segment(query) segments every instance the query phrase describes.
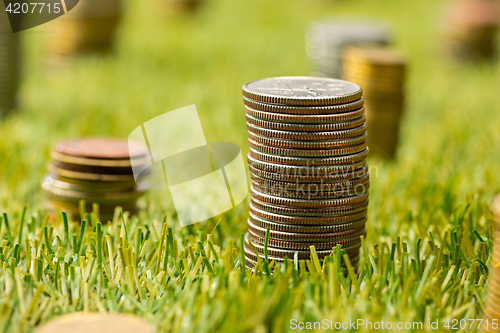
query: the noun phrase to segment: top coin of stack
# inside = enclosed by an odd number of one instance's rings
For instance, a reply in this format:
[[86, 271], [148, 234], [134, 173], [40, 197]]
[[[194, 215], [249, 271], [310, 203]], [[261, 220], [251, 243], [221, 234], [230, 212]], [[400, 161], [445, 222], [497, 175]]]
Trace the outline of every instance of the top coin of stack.
[[371, 152], [389, 158], [394, 157], [397, 147], [400, 119], [402, 115], [404, 106], [404, 90], [406, 63], [402, 55], [392, 49], [381, 47], [347, 47], [343, 53], [344, 68], [343, 79], [358, 83], [363, 89], [364, 93], [368, 131], [368, 138]]
[[443, 43], [450, 54], [458, 58], [490, 58], [495, 55], [497, 38], [496, 37], [500, 21], [500, 5], [497, 0], [459, 0], [451, 3], [447, 9], [445, 15], [444, 24], [442, 28]]
[[314, 245], [320, 259], [331, 253], [332, 248], [338, 244], [347, 252], [353, 264], [357, 264], [361, 239], [366, 232], [365, 225], [367, 218], [369, 176], [366, 161], [368, 153], [362, 90], [358, 85], [345, 81], [327, 78], [301, 77], [277, 77], [248, 82], [243, 87], [243, 91], [250, 149], [248, 160], [252, 182], [250, 212], [246, 237], [245, 251], [248, 266], [255, 265], [257, 260], [256, 251], [260, 257], [264, 257], [266, 227], [270, 228], [268, 254], [270, 260], [283, 261], [284, 257], [293, 258], [297, 252], [298, 259], [310, 259], [310, 246]]
[[16, 97], [18, 88], [20, 72], [20, 47], [19, 34], [12, 32], [7, 14], [3, 5], [0, 5], [0, 117], [5, 113], [15, 108], [16, 104]]
[[500, 296], [499, 292], [500, 284], [500, 195], [497, 195], [492, 204], [492, 212], [494, 216], [495, 225], [494, 238], [494, 245], [492, 259], [490, 263], [489, 272], [488, 295], [484, 317], [484, 321], [488, 320], [488, 326], [485, 322], [481, 326], [481, 332], [496, 332], [499, 330], [493, 328], [491, 324], [494, 319], [498, 322], [500, 322]]
[[131, 165], [131, 157], [139, 164], [143, 161], [147, 164], [148, 154], [140, 145], [134, 146], [125, 140], [87, 138], [60, 142], [51, 154], [52, 160], [48, 167], [49, 173], [45, 178], [41, 186], [48, 194], [49, 199], [48, 206], [49, 210], [55, 211], [60, 209], [75, 216], [79, 216], [79, 200], [86, 200], [86, 211], [91, 211], [93, 202], [99, 204], [101, 217], [104, 221], [112, 218], [115, 207], [120, 205], [124, 210], [135, 212], [137, 199], [145, 192], [135, 183]]
[[334, 21], [316, 22], [311, 24], [306, 31], [306, 51], [314, 71], [314, 75], [324, 76], [334, 78], [340, 78], [342, 73], [342, 51], [346, 46], [367, 44], [382, 45], [387, 45], [390, 41], [388, 30], [386, 26], [379, 23], [363, 21], [338, 20]]
[[111, 48], [115, 31], [121, 16], [122, 0], [80, 0], [76, 6], [66, 14], [53, 22], [55, 30], [51, 37], [51, 52], [56, 56], [62, 57], [75, 55], [82, 52], [91, 51], [107, 51]]

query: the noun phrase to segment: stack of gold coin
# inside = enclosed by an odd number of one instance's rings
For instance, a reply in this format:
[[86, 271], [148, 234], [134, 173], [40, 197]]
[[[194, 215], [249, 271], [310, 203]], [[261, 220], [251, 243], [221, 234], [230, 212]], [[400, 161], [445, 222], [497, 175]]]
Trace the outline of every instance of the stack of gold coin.
[[313, 75], [335, 78], [340, 78], [342, 74], [342, 52], [345, 47], [368, 44], [381, 45], [387, 45], [390, 41], [389, 31], [386, 25], [382, 23], [363, 20], [333, 19], [328, 21], [313, 22], [308, 27], [305, 34], [306, 44], [306, 51], [313, 71]]
[[397, 52], [388, 48], [370, 46], [366, 47], [347, 47], [343, 53], [344, 71], [343, 78], [356, 83], [363, 88], [364, 93], [368, 131], [368, 139], [371, 152], [387, 158], [393, 158], [396, 152], [399, 133], [399, 126], [404, 106], [404, 89], [406, 65], [404, 58]]
[[459, 0], [451, 3], [447, 9], [443, 28], [442, 26], [443, 43], [448, 53], [457, 58], [464, 59], [491, 58], [495, 55], [497, 40], [497, 34], [500, 21], [500, 3], [496, 0]]
[[0, 5], [0, 117], [4, 114], [16, 107], [16, 99], [18, 88], [20, 72], [20, 50], [19, 35], [12, 32], [7, 14], [3, 5]]
[[76, 7], [61, 17], [56, 19], [53, 23], [54, 31], [51, 35], [50, 45], [52, 54], [56, 57], [63, 58], [90, 51], [105, 52], [111, 50], [116, 29], [120, 21], [122, 4], [122, 0], [80, 0]]
[[47, 203], [49, 211], [65, 211], [75, 217], [79, 216], [81, 211], [80, 202], [85, 201], [85, 212], [91, 211], [94, 203], [99, 205], [100, 218], [104, 221], [112, 218], [115, 209], [118, 205], [127, 211], [135, 212], [137, 208], [137, 200], [144, 192], [141, 186], [137, 185], [134, 178], [131, 159], [135, 160], [134, 165], [146, 164], [149, 158], [148, 152], [144, 150], [141, 146], [132, 144], [125, 140], [92, 138], [85, 138], [60, 142], [51, 154], [52, 161], [48, 165], [49, 174], [43, 180], [42, 187], [47, 193], [49, 199]]
[[482, 332], [498, 332], [498, 325], [492, 325], [493, 323], [500, 324], [500, 295], [499, 291], [500, 285], [500, 195], [497, 195], [492, 204], [492, 212], [494, 216], [495, 223], [494, 240], [494, 245], [492, 257], [489, 267], [488, 295], [484, 317], [484, 321], [480, 328]]
[[251, 199], [245, 248], [247, 267], [254, 267], [259, 257], [264, 259], [267, 227], [269, 231], [267, 251], [269, 260], [283, 261], [285, 257], [292, 259], [310, 259], [310, 246], [314, 246], [320, 259], [330, 254], [334, 246], [341, 245], [355, 266], [358, 261], [361, 238], [366, 233], [365, 224], [367, 219], [369, 176], [366, 160], [368, 154], [366, 128], [361, 87], [353, 83], [336, 79], [308, 77], [277, 77], [248, 82], [243, 87], [243, 91], [250, 149], [248, 160], [251, 177]]

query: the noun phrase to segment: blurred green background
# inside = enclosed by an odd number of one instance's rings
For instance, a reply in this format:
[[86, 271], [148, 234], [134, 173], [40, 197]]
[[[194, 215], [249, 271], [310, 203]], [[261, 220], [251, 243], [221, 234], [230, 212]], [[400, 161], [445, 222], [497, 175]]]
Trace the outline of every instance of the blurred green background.
[[[370, 158], [379, 175], [372, 173], [370, 216], [368, 238], [370, 242], [383, 241], [385, 237], [425, 237], [429, 230], [441, 228], [435, 222], [447, 216], [470, 195], [479, 194], [486, 203], [500, 188], [500, 99], [497, 94], [500, 84], [500, 67], [498, 61], [487, 63], [456, 63], [442, 54], [438, 31], [444, 2], [432, 0], [405, 1], [391, 0], [308, 1], [298, 0], [251, 1], [207, 0], [199, 11], [193, 14], [166, 15], [157, 9], [156, 1], [127, 0], [114, 52], [105, 56], [82, 56], [61, 69], [50, 66], [46, 42], [53, 30], [53, 22], [23, 32], [25, 58], [19, 108], [0, 123], [0, 205], [3, 210], [18, 211], [27, 204], [30, 212], [44, 207], [40, 184], [50, 152], [58, 140], [86, 136], [113, 136], [125, 138], [141, 123], [165, 112], [196, 103], [207, 141], [228, 141], [238, 143], [246, 154], [248, 150], [241, 86], [248, 81], [269, 76], [308, 75], [310, 71], [305, 54], [304, 30], [309, 22], [334, 16], [374, 17], [391, 22], [395, 46], [406, 54], [409, 64], [406, 113], [403, 119], [398, 160], [391, 162]], [[245, 229], [246, 201], [227, 216], [240, 231]], [[172, 207], [169, 197], [150, 193], [147, 201], [160, 212]]]

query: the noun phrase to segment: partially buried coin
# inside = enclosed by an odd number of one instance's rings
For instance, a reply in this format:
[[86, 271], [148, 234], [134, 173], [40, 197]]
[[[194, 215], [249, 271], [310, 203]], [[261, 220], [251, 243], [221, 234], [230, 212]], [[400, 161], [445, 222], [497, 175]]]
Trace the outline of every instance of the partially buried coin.
[[82, 313], [80, 312], [61, 316], [54, 319], [36, 329], [35, 333], [108, 333], [154, 333], [153, 326], [137, 316], [118, 314]]

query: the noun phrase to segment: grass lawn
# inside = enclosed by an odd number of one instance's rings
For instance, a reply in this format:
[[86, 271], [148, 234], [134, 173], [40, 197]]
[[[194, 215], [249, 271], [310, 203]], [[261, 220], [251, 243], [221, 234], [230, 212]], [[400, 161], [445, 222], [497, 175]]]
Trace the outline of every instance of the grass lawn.
[[[438, 32], [442, 2], [433, 0], [353, 0], [345, 1], [255, 0], [251, 1], [211, 0], [195, 15], [163, 16], [151, 1], [129, 0], [113, 55], [80, 58], [67, 67], [56, 71], [47, 66], [47, 40], [53, 27], [51, 23], [23, 32], [26, 64], [20, 98], [21, 108], [0, 123], [0, 206], [2, 213], [0, 252], [0, 331], [25, 332], [57, 315], [78, 311], [103, 311], [135, 313], [156, 325], [158, 332], [289, 331], [291, 320], [315, 322], [325, 319], [341, 322], [360, 319], [373, 322], [421, 322], [427, 332], [429, 321], [439, 320], [439, 330], [450, 331], [443, 326], [450, 319], [481, 319], [485, 304], [488, 259], [492, 249], [492, 218], [488, 208], [493, 195], [500, 191], [500, 97], [500, 62], [459, 64], [447, 59], [441, 52]], [[207, 141], [233, 141], [248, 151], [241, 87], [245, 82], [262, 77], [309, 74], [303, 35], [306, 25], [313, 20], [344, 14], [375, 17], [391, 22], [396, 47], [404, 51], [410, 64], [407, 89], [407, 100], [398, 159], [394, 163], [371, 158], [372, 172], [368, 232], [358, 272], [343, 273], [338, 252], [320, 264], [313, 256], [308, 271], [298, 271], [293, 263], [275, 270], [273, 275], [266, 274], [265, 264], [254, 274], [240, 269], [240, 234], [246, 230], [247, 201], [223, 216], [180, 229], [168, 193], [151, 192], [143, 201], [139, 216], [101, 226], [92, 216], [90, 225], [63, 221], [62, 215], [53, 225], [44, 220], [41, 182], [51, 149], [61, 139], [85, 136], [113, 136], [126, 138], [139, 124], [165, 112], [191, 104], [197, 105]]]

